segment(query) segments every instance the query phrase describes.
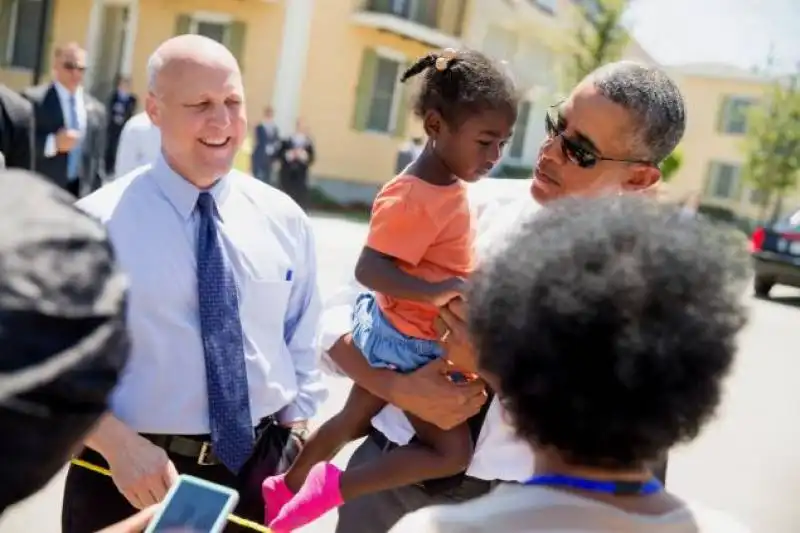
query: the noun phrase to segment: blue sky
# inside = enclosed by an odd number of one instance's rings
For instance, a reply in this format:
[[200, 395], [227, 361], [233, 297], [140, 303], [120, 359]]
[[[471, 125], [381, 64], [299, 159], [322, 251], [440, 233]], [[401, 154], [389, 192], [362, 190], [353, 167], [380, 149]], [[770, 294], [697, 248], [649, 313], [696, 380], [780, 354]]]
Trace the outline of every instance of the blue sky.
[[635, 37], [656, 60], [664, 64], [699, 62], [722, 62], [748, 68], [754, 65], [763, 65], [770, 53], [770, 45], [774, 46], [777, 70], [783, 72], [796, 71], [800, 58], [800, 0], [632, 0], [628, 21]]

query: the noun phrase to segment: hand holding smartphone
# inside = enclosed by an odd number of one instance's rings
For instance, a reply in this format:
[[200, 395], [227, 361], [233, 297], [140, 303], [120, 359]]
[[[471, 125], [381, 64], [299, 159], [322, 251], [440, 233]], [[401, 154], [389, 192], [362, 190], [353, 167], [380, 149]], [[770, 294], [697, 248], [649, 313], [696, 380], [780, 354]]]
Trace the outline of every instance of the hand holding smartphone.
[[239, 500], [239, 496], [236, 490], [191, 476], [185, 475], [180, 475], [177, 482], [173, 485], [167, 494], [158, 512], [146, 529], [144, 533], [221, 533], [225, 527], [228, 515], [232, 512]]

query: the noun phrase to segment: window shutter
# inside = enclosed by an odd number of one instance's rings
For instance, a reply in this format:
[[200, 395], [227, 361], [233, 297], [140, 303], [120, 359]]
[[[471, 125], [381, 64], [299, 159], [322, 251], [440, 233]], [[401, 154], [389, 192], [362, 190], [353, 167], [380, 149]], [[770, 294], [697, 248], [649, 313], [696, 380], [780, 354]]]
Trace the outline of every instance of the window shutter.
[[726, 96], [722, 98], [721, 103], [719, 107], [717, 119], [717, 132], [724, 132], [725, 128], [725, 123], [731, 99]]
[[0, 0], [0, 35], [3, 38], [0, 38], [0, 65], [6, 65], [8, 56], [9, 35], [11, 34], [13, 5], [14, 5], [14, 0]]
[[716, 182], [715, 178], [716, 174], [716, 166], [715, 162], [711, 161], [708, 163], [706, 177], [704, 186], [705, 196], [710, 197], [715, 197], [715, 186]]
[[400, 67], [398, 79], [398, 83], [396, 87], [401, 93], [397, 107], [394, 134], [396, 138], [404, 138], [406, 134], [409, 117], [410, 101], [412, 93], [410, 80], [403, 84], [399, 82], [401, 76], [412, 65], [409, 63], [399, 65]]
[[229, 25], [227, 40], [227, 46], [238, 62], [241, 70], [244, 71], [244, 53], [247, 27], [245, 22], [241, 21], [234, 21]]
[[[45, 29], [43, 46], [41, 52], [41, 72], [45, 77], [49, 74], [51, 67], [51, 62], [53, 54], [53, 39], [54, 33], [53, 31], [54, 5], [52, 2], [48, 4], [49, 10], [45, 13], [41, 13], [40, 16], [44, 17], [44, 21]], [[40, 2], [40, 10], [44, 5], [44, 3]]]
[[744, 184], [742, 178], [741, 171], [741, 167], [738, 165], [731, 165], [731, 173], [733, 177], [734, 185], [733, 190], [733, 196], [735, 200], [740, 201], [744, 192]]
[[365, 131], [372, 102], [378, 57], [374, 49], [368, 48], [363, 51], [360, 75], [357, 87], [352, 125], [358, 131]]
[[191, 17], [185, 14], [181, 14], [176, 17], [175, 26], [175, 35], [181, 35], [189, 33], [191, 24]]

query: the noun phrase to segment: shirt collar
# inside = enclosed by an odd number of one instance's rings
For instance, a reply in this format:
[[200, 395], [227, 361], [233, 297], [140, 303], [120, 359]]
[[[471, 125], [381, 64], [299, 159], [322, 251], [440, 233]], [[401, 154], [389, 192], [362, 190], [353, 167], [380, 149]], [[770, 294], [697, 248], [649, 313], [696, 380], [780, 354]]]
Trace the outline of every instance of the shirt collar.
[[[60, 99], [68, 101], [72, 95], [64, 86], [57, 81], [53, 81], [53, 85]], [[83, 94], [83, 89], [80, 85], [76, 90], [74, 94], [76, 100], [82, 100]]]
[[[153, 165], [151, 172], [158, 186], [177, 212], [184, 220], [188, 220], [194, 212], [201, 189], [190, 183], [171, 168], [160, 153]], [[230, 178], [228, 173], [219, 179], [208, 191], [214, 198], [217, 209], [217, 215], [222, 219], [219, 208], [228, 196], [230, 191]]]

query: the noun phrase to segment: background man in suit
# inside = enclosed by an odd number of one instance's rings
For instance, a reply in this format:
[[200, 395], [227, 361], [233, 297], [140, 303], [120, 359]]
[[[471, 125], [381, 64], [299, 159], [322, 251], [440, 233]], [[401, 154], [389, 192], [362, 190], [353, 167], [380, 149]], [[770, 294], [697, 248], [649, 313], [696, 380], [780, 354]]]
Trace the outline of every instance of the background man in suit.
[[279, 187], [305, 210], [307, 206], [309, 189], [309, 168], [314, 163], [316, 155], [314, 143], [310, 135], [308, 127], [303, 119], [298, 119], [295, 133], [282, 141], [278, 154], [281, 165], [279, 176]]
[[255, 142], [251, 156], [252, 175], [266, 183], [271, 183], [272, 170], [280, 148], [281, 142], [280, 133], [277, 126], [274, 122], [274, 112], [272, 107], [267, 107], [264, 112], [264, 119], [254, 129]]
[[76, 42], [56, 47], [53, 63], [53, 83], [30, 88], [23, 95], [33, 104], [35, 124], [35, 165], [37, 171], [78, 197], [86, 195], [102, 185], [105, 173], [106, 115], [104, 106], [83, 90], [82, 83], [86, 66], [86, 53]]
[[133, 116], [136, 111], [138, 103], [137, 96], [130, 91], [130, 81], [124, 77], [119, 77], [117, 88], [112, 93], [109, 99], [107, 113], [108, 113], [107, 144], [105, 155], [105, 169], [106, 175], [110, 175], [114, 173], [117, 150], [122, 130], [127, 121]]
[[34, 162], [33, 157], [33, 135], [34, 131], [33, 112], [31, 104], [8, 87], [0, 85], [0, 151], [3, 155], [5, 160], [5, 167], [32, 170]]

